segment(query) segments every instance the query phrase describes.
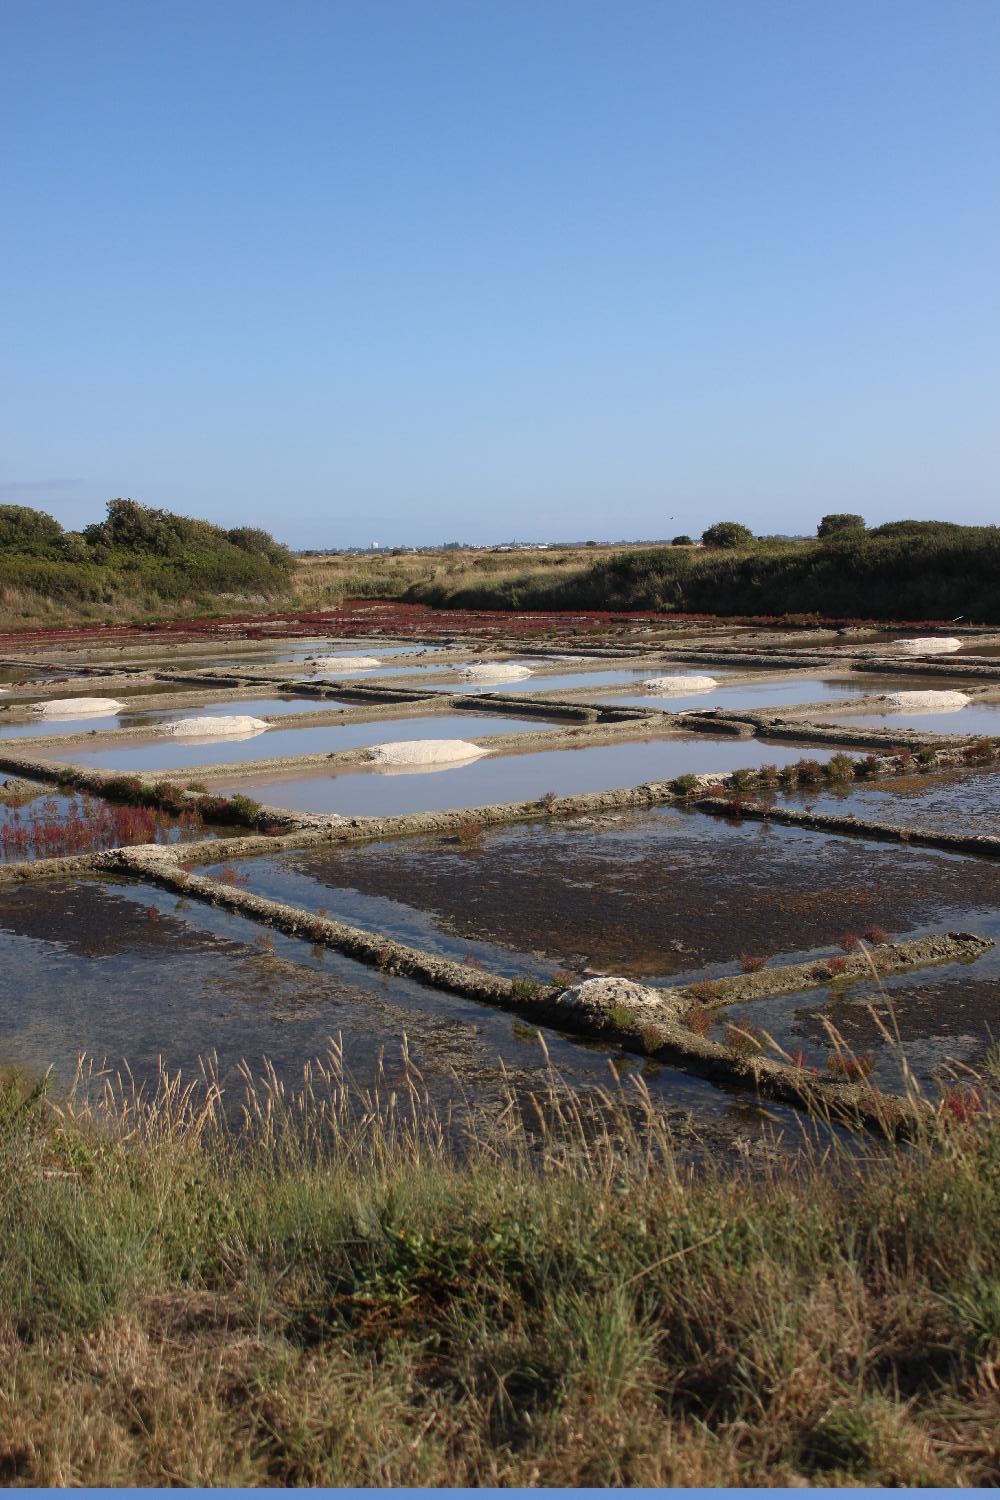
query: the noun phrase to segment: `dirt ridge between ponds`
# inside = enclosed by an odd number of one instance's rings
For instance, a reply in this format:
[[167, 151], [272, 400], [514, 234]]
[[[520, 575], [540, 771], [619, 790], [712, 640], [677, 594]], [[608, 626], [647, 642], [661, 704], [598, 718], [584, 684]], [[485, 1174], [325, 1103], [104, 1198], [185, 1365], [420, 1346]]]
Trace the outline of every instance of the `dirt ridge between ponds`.
[[859, 951], [834, 957], [835, 968], [831, 968], [831, 960], [822, 958], [801, 963], [765, 967], [754, 972], [731, 975], [670, 988], [670, 994], [687, 1003], [695, 1003], [710, 1010], [861, 978], [877, 979], [914, 968], [949, 962], [971, 962], [995, 946], [993, 940], [962, 932], [949, 932], [921, 938], [868, 945], [859, 944]]

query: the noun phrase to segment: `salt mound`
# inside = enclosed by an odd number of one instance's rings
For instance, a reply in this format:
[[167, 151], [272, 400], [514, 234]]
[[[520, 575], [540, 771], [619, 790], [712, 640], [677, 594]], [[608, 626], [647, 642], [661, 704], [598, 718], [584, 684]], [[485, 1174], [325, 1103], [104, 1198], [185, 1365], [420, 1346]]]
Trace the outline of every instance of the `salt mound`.
[[664, 676], [645, 680], [640, 684], [644, 690], [664, 694], [680, 694], [707, 691], [719, 685], [717, 680], [711, 676], [697, 675], [685, 676]]
[[159, 726], [159, 733], [179, 738], [198, 739], [218, 739], [247, 738], [267, 730], [271, 726], [265, 721], [249, 715], [211, 716], [207, 715], [178, 719]]
[[664, 1014], [666, 1009], [663, 995], [655, 989], [641, 985], [622, 977], [602, 976], [582, 981], [566, 989], [559, 997], [559, 1004], [595, 1019], [606, 1019], [611, 1011], [623, 1010], [647, 1015]]
[[44, 701], [31, 705], [31, 711], [42, 716], [72, 719], [78, 717], [90, 715], [110, 715], [120, 711], [126, 706], [117, 700], [109, 698], [69, 698]]
[[514, 663], [485, 663], [465, 666], [458, 669], [460, 676], [472, 681], [506, 681], [519, 680], [533, 675], [533, 670], [526, 666]]
[[425, 767], [471, 760], [486, 755], [488, 751], [473, 743], [458, 739], [427, 739], [384, 743], [371, 746], [365, 750], [362, 759], [373, 764], [389, 767]]
[[960, 691], [903, 691], [886, 695], [879, 695], [879, 706], [888, 712], [947, 712], [962, 709], [971, 701], [969, 695]]
[[381, 665], [380, 659], [367, 656], [315, 656], [306, 658], [306, 664], [316, 671], [340, 672], [344, 674], [367, 670]]
[[917, 655], [950, 653], [960, 650], [964, 642], [959, 638], [930, 637], [928, 638], [915, 638], [900, 640], [894, 643], [892, 649], [906, 654]]

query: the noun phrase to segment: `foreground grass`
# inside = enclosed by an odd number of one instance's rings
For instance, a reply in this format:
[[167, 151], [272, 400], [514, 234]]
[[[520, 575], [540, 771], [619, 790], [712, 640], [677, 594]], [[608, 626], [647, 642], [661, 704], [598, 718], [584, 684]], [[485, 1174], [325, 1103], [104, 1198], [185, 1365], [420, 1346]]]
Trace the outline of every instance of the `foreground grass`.
[[874, 1146], [867, 1157], [814, 1150], [763, 1171], [682, 1164], [639, 1089], [628, 1109], [605, 1100], [589, 1119], [554, 1092], [527, 1125], [517, 1110], [471, 1123], [457, 1152], [409, 1072], [384, 1096], [351, 1103], [337, 1070], [314, 1069], [298, 1099], [286, 1098], [272, 1077], [253, 1087], [240, 1140], [223, 1126], [214, 1091], [187, 1094], [167, 1083], [146, 1103], [113, 1090], [95, 1104], [57, 1109], [16, 1079], [5, 1081], [0, 1104], [0, 1482], [37, 1485], [568, 1485], [995, 1484], [1000, 1468], [997, 1373], [1000, 1354], [1000, 1129], [985, 1104], [945, 1109], [927, 1139], [902, 1153]]

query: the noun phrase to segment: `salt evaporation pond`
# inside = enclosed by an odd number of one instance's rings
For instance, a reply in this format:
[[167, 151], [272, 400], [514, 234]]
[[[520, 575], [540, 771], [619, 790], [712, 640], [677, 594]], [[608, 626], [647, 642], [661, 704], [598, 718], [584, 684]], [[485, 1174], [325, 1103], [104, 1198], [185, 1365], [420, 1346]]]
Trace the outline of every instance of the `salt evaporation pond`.
[[145, 728], [195, 714], [203, 716], [224, 717], [235, 714], [244, 714], [260, 717], [330, 710], [347, 707], [343, 699], [332, 698], [270, 698], [233, 700], [158, 710], [131, 710], [126, 708], [114, 715], [59, 719], [37, 717], [27, 723], [5, 724], [0, 714], [0, 741], [63, 734]]
[[878, 924], [903, 937], [958, 928], [993, 935], [1000, 926], [1000, 867], [932, 850], [666, 808], [648, 812], [488, 828], [473, 840], [450, 833], [364, 845], [325, 845], [239, 863], [235, 875], [257, 894], [292, 904], [463, 961], [467, 956], [507, 975], [590, 968], [656, 983], [683, 982], [702, 975], [739, 972], [741, 953], [776, 955], [785, 963], [842, 953], [841, 935]]
[[822, 679], [764, 682], [728, 687], [724, 685], [701, 692], [682, 694], [661, 694], [653, 692], [637, 694], [603, 694], [594, 700], [612, 706], [616, 704], [646, 706], [674, 712], [714, 709], [751, 710], [769, 707], [789, 707], [849, 697], [854, 694], [886, 692], [883, 681], [877, 678], [858, 680], [847, 678], [842, 680]]
[[488, 735], [533, 731], [556, 726], [538, 718], [527, 720], [508, 715], [491, 716], [470, 711], [459, 714], [359, 721], [303, 728], [293, 727], [267, 730], [246, 740], [186, 741], [163, 737], [126, 745], [79, 749], [75, 746], [58, 746], [47, 757], [76, 765], [122, 771], [162, 770], [334, 752], [402, 739], [457, 738], [474, 739]]
[[[353, 815], [389, 815], [537, 799], [551, 791], [562, 796], [633, 786], [646, 781], [667, 779], [691, 772], [719, 772], [767, 764], [788, 765], [809, 752], [809, 746], [766, 743], [760, 740], [683, 734], [570, 749], [502, 755], [493, 754], [472, 764], [420, 774], [388, 775], [375, 771], [305, 774], [287, 772], [221, 781], [212, 790], [243, 793], [274, 806], [309, 812], [336, 812]], [[474, 737], [466, 724], [466, 737]]]
[[792, 806], [811, 805], [819, 812], [853, 816], [898, 826], [948, 833], [1000, 836], [1000, 771], [991, 769], [958, 769], [953, 771], [924, 773], [834, 787], [805, 788], [782, 795], [781, 802]]
[[[515, 682], [497, 682], [492, 684], [482, 680], [474, 682], [459, 681], [453, 684], [435, 684], [433, 690], [439, 692], [522, 694], [561, 692], [579, 688], [605, 688], [618, 685], [625, 687], [637, 685], [643, 680], [657, 674], [662, 676], [666, 669], [647, 665], [642, 668], [588, 671], [548, 675], [535, 674]], [[713, 668], [697, 668], [715, 675], [722, 675]]]
[[917, 732], [970, 736], [1000, 736], [1000, 703], [979, 703], [973, 702], [959, 709], [926, 713], [919, 712], [843, 714], [825, 717], [822, 722], [836, 723], [845, 727], [875, 727], [887, 730], [900, 729]]
[[227, 1107], [236, 1115], [242, 1095], [238, 1065], [245, 1058], [257, 1072], [266, 1057], [288, 1086], [300, 1085], [305, 1062], [326, 1052], [331, 1038], [340, 1038], [354, 1089], [381, 1088], [385, 1098], [404, 1083], [399, 1061], [404, 1039], [432, 1102], [443, 1110], [466, 1101], [492, 1109], [504, 1103], [509, 1088], [523, 1103], [529, 1130], [535, 1125], [529, 1096], [543, 1094], [555, 1068], [564, 1087], [584, 1094], [613, 1086], [611, 1067], [641, 1069], [648, 1088], [684, 1137], [689, 1113], [697, 1112], [699, 1130], [724, 1145], [784, 1113], [650, 1062], [622, 1057], [615, 1048], [579, 1043], [548, 1030], [544, 1055], [534, 1029], [490, 1007], [363, 967], [337, 954], [264, 929], [238, 916], [143, 885], [89, 880], [0, 889], [0, 1057], [34, 1073], [53, 1067], [57, 1089], [71, 1083], [79, 1053], [84, 1052], [116, 1071], [125, 1060], [138, 1086], [154, 1084], [159, 1063], [194, 1080], [201, 1058], [214, 1058]]

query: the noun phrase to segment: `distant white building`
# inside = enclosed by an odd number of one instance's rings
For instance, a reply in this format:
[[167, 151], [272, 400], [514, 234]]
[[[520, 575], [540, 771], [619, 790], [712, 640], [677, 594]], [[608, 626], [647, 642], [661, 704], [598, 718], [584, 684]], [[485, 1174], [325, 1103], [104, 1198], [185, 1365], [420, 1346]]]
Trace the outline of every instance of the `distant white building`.
[[373, 541], [370, 545], [370, 550], [379, 550], [381, 545], [379, 541]]

